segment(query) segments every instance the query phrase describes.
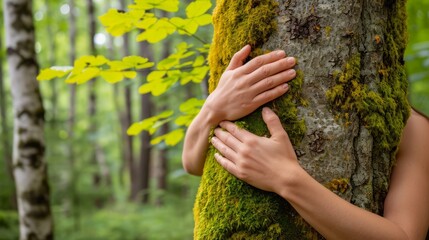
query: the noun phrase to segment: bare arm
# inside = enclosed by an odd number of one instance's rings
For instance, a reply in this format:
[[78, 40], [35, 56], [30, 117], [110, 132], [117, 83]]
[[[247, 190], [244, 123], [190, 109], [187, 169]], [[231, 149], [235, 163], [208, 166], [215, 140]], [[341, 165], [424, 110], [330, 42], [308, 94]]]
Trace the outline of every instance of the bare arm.
[[[385, 206], [384, 218], [357, 207], [339, 197], [327, 189], [315, 180], [300, 166], [298, 162], [287, 134], [283, 129], [277, 116], [270, 109], [263, 109], [263, 117], [272, 136], [268, 138], [260, 137], [237, 127], [229, 122], [221, 122], [220, 126], [226, 130], [215, 129], [216, 137], [211, 140], [222, 155], [214, 155], [219, 163], [232, 174], [254, 186], [267, 191], [275, 192], [291, 203], [301, 216], [327, 239], [424, 239], [429, 223], [429, 189], [428, 185], [429, 181], [429, 122], [417, 119], [414, 113], [405, 129], [397, 161]], [[267, 179], [267, 175], [273, 176]]]
[[222, 76], [217, 87], [210, 95], [207, 99], [200, 112], [192, 122], [187, 131], [185, 138], [182, 156], [182, 162], [185, 170], [190, 173], [196, 175], [201, 175], [203, 170], [206, 152], [208, 147], [210, 130], [215, 127], [223, 120], [235, 120], [245, 116], [252, 112], [260, 106], [284, 94], [288, 89], [287, 82], [294, 78], [296, 74], [292, 68], [295, 64], [295, 59], [291, 57], [285, 58], [285, 51], [276, 51], [257, 57], [245, 64], [243, 64], [252, 49], [247, 45], [233, 56], [228, 67]]

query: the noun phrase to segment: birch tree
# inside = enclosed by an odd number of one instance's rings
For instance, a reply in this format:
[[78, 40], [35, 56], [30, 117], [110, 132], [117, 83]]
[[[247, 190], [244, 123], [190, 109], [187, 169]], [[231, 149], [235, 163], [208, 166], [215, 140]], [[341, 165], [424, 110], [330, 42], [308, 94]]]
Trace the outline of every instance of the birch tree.
[[[374, 213], [382, 214], [384, 199], [388, 189], [390, 175], [401, 133], [409, 113], [407, 98], [407, 85], [403, 57], [407, 37], [405, 1], [399, 0], [326, 1], [218, 0], [213, 16], [215, 34], [209, 56], [211, 72], [210, 88], [212, 92], [233, 54], [248, 43], [255, 49], [253, 56], [275, 49], [283, 49], [289, 55], [298, 57], [297, 78], [291, 82], [291, 91], [269, 105], [279, 116], [290, 137], [301, 165], [312, 177], [347, 201]], [[308, 225], [285, 200], [276, 195], [258, 190], [228, 174], [213, 158], [215, 151], [211, 147], [208, 154], [194, 210], [195, 220], [195, 239], [322, 239], [324, 238]], [[269, 134], [260, 115], [259, 110], [249, 116], [239, 120], [237, 124], [261, 136]]]
[[35, 43], [34, 24], [32, 14], [32, 0], [4, 0], [4, 14], [6, 37], [7, 56], [13, 101], [14, 129], [13, 154], [13, 170], [16, 183], [17, 198], [20, 223], [20, 239], [53, 239], [53, 227], [50, 207], [49, 190], [47, 175], [47, 167], [44, 157], [45, 148], [44, 139], [44, 110], [37, 80], [38, 66], [34, 47]]

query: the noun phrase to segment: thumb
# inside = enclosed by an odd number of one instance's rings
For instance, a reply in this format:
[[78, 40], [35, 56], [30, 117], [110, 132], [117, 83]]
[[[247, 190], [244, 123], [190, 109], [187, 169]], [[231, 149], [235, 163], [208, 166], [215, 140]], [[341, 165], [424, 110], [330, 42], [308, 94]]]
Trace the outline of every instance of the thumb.
[[243, 65], [245, 60], [248, 56], [250, 53], [251, 49], [250, 45], [246, 45], [246, 46], [241, 49], [241, 50], [235, 53], [230, 62], [226, 70], [233, 70]]
[[262, 111], [262, 115], [263, 119], [266, 124], [269, 131], [272, 137], [277, 137], [282, 135], [286, 135], [286, 137], [288, 137], [287, 134], [283, 128], [283, 127], [278, 116], [269, 108], [268, 107], [264, 107]]

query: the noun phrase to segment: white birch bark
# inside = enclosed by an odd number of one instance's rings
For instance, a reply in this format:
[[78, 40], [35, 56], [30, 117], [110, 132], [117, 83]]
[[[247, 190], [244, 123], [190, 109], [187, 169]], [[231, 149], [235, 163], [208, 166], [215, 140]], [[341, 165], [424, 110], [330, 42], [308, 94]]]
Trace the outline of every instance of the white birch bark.
[[13, 167], [14, 176], [16, 181], [17, 198], [20, 221], [20, 239], [53, 239], [53, 227], [51, 215], [46, 163], [44, 157], [45, 146], [44, 141], [44, 110], [38, 84], [36, 78], [38, 70], [34, 46], [35, 41], [34, 26], [32, 15], [32, 0], [4, 0], [4, 15], [6, 35], [7, 58], [9, 67], [9, 74], [11, 81], [14, 115]]

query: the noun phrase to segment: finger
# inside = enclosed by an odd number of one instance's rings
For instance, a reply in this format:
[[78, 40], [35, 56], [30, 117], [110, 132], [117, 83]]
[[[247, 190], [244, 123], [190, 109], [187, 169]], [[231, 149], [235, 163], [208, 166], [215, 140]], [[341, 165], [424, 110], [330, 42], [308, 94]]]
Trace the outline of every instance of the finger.
[[242, 48], [242, 49], [235, 53], [230, 62], [226, 70], [232, 70], [237, 68], [243, 65], [244, 63], [244, 62], [250, 53], [251, 52], [251, 48], [250, 45], [246, 45], [246, 46]]
[[259, 94], [253, 99], [253, 103], [258, 106], [260, 106], [277, 98], [286, 93], [289, 89], [289, 85], [286, 83], [284, 83], [272, 89], [266, 91]]
[[259, 68], [253, 72], [249, 75], [249, 78], [253, 80], [254, 84], [269, 77], [285, 71], [289, 71], [290, 74], [295, 74], [295, 70], [291, 69], [295, 65], [296, 61], [294, 57], [290, 57], [286, 58], [280, 59], [276, 61], [265, 65]]
[[237, 148], [238, 150], [241, 143], [240, 141], [228, 132], [223, 130], [219, 128], [218, 128], [214, 130], [216, 137], [221, 140], [224, 144], [230, 148], [235, 152], [237, 152]]
[[226, 145], [220, 140], [216, 137], [213, 137], [211, 140], [211, 142], [216, 149], [224, 156], [232, 161], [235, 159], [236, 153], [230, 148]]
[[251, 86], [251, 90], [255, 91], [256, 95], [268, 90], [276, 87], [293, 79], [296, 75], [296, 71], [294, 69], [290, 69], [286, 71], [284, 71], [264, 79], [258, 82]]
[[219, 125], [228, 132], [239, 141], [242, 142], [247, 138], [254, 136], [253, 134], [245, 130], [238, 127], [238, 126], [231, 122], [227, 121], [224, 121], [219, 124]]
[[236, 176], [238, 171], [237, 167], [233, 162], [217, 153], [216, 152], [214, 156], [218, 163], [227, 171]]
[[282, 138], [285, 134], [285, 132], [287, 137], [287, 134], [283, 128], [283, 127], [279, 118], [270, 108], [266, 107], [264, 107], [262, 111], [262, 115], [263, 119], [266, 124], [269, 131], [272, 137], [276, 138], [282, 136]]
[[242, 71], [247, 74], [251, 73], [258, 69], [266, 64], [274, 62], [285, 57], [286, 55], [284, 51], [282, 50], [277, 50], [257, 57], [253, 59], [247, 63], [243, 66]]

